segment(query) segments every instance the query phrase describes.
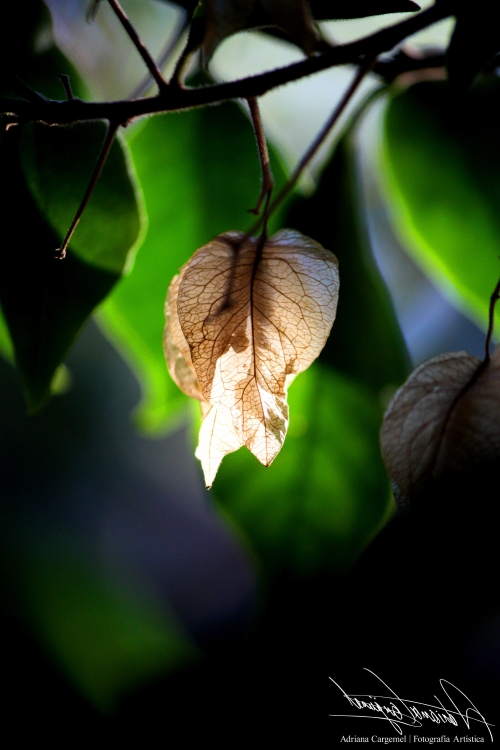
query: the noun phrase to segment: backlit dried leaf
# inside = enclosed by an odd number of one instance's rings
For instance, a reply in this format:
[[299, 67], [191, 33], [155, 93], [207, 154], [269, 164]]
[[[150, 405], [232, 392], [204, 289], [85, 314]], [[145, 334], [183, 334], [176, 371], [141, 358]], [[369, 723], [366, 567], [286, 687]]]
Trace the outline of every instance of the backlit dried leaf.
[[478, 358], [464, 352], [457, 352], [440, 355], [419, 366], [394, 397], [386, 412], [381, 433], [382, 454], [388, 471], [394, 485], [396, 498], [400, 502], [406, 502], [430, 481], [450, 472], [459, 472], [500, 459], [500, 348], [497, 347], [488, 365], [482, 368]]
[[190, 351], [181, 328], [177, 312], [177, 297], [182, 274], [186, 266], [184, 266], [180, 274], [174, 277], [169, 287], [165, 307], [165, 313], [166, 323], [164, 331], [164, 351], [170, 375], [179, 388], [190, 397], [203, 401], [203, 397], [191, 359]]
[[201, 460], [207, 488], [211, 485], [224, 456], [242, 447], [243, 443], [237, 436], [232, 425], [231, 417], [220, 407], [213, 406], [204, 400], [192, 362], [189, 348], [181, 329], [177, 312], [177, 300], [179, 287], [185, 266], [179, 275], [175, 276], [169, 287], [165, 308], [166, 323], [164, 337], [164, 349], [170, 375], [179, 388], [189, 396], [199, 400], [203, 419], [199, 435], [199, 444], [194, 455]]
[[[258, 241], [236, 232], [221, 235], [197, 251], [172, 283], [167, 301], [166, 356], [172, 376], [185, 392], [212, 405], [203, 422], [197, 454], [203, 463], [207, 484], [210, 484], [223, 456], [244, 444], [266, 467], [275, 458], [284, 441], [288, 423], [287, 388], [294, 376], [307, 368], [319, 354], [326, 341], [335, 317], [339, 287], [337, 260], [334, 255], [312, 240], [295, 231], [283, 230], [260, 246]], [[223, 309], [229, 285], [231, 289], [230, 305]]]
[[194, 455], [201, 461], [207, 488], [211, 487], [221, 462], [225, 456], [237, 450], [244, 445], [236, 433], [232, 423], [231, 415], [223, 407], [210, 405], [202, 402], [203, 421], [200, 429], [198, 446]]
[[206, 29], [202, 47], [205, 63], [210, 59], [218, 45], [227, 37], [240, 31], [251, 28], [267, 26], [276, 26], [287, 33], [309, 54], [313, 51], [318, 36], [313, 24], [313, 20], [306, 0], [207, 0], [206, 11]]

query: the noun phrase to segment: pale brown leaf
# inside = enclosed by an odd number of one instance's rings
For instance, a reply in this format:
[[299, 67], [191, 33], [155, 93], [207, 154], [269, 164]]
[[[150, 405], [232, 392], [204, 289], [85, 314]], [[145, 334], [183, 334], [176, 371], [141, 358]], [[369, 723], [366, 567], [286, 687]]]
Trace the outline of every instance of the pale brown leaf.
[[396, 498], [404, 502], [425, 487], [426, 483], [449, 472], [461, 472], [500, 458], [500, 349], [497, 347], [488, 365], [484, 366], [478, 358], [464, 352], [445, 353], [426, 362], [415, 370], [393, 399], [386, 412], [381, 432], [382, 454], [389, 474], [395, 487]]
[[[260, 247], [257, 241], [235, 232], [221, 235], [197, 251], [183, 270], [178, 290], [177, 313], [204, 400], [221, 409], [218, 420], [230, 417], [235, 434], [264, 465], [269, 465], [283, 445], [288, 423], [287, 388], [292, 376], [306, 369], [319, 354], [326, 341], [335, 317], [338, 294], [338, 271], [336, 257], [317, 243], [295, 231], [282, 230]], [[231, 284], [231, 305], [222, 310], [229, 286]], [[236, 444], [231, 437], [228, 445]]]
[[164, 334], [164, 350], [170, 375], [179, 388], [189, 396], [200, 401], [202, 416], [202, 424], [199, 435], [199, 443], [194, 455], [201, 460], [207, 488], [211, 485], [224, 456], [242, 447], [243, 443], [237, 436], [232, 425], [231, 417], [220, 407], [215, 407], [204, 400], [192, 362], [189, 348], [181, 329], [177, 312], [177, 299], [184, 266], [179, 275], [175, 276], [169, 287], [165, 307], [166, 324]]
[[179, 388], [190, 397], [202, 401], [203, 397], [191, 359], [190, 351], [181, 328], [177, 312], [177, 297], [182, 274], [186, 266], [184, 266], [179, 275], [174, 277], [169, 287], [166, 300], [165, 309], [166, 324], [164, 331], [164, 350], [168, 368], [172, 378]]
[[199, 433], [199, 440], [195, 455], [201, 462], [207, 488], [211, 487], [221, 462], [226, 455], [237, 450], [244, 445], [234, 430], [230, 413], [220, 406], [215, 406], [202, 402], [203, 421]]

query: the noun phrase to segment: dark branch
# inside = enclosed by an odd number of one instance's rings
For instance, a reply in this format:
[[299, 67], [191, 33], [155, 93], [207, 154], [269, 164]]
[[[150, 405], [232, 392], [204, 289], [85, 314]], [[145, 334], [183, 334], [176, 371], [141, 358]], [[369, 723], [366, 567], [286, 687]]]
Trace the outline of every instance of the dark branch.
[[369, 36], [344, 45], [340, 45], [322, 54], [279, 69], [231, 82], [190, 89], [171, 86], [161, 91], [158, 96], [129, 101], [97, 102], [85, 102], [76, 98], [70, 101], [41, 100], [37, 103], [18, 99], [0, 99], [1, 112], [17, 115], [27, 121], [42, 121], [48, 124], [66, 124], [77, 121], [110, 120], [123, 123], [148, 114], [188, 109], [233, 99], [258, 97], [275, 88], [331, 67], [347, 64], [359, 64], [361, 57], [374, 57], [391, 50], [409, 36], [450, 15], [450, 9], [444, 4], [440, 4], [401, 22]]

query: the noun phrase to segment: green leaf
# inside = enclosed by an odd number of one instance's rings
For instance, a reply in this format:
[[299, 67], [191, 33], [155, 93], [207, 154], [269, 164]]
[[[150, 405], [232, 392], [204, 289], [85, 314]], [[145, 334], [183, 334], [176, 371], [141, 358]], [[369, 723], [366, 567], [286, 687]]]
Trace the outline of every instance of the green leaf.
[[297, 200], [290, 209], [286, 223], [311, 237], [336, 254], [339, 262], [340, 290], [336, 321], [320, 359], [344, 374], [357, 379], [376, 394], [402, 383], [408, 374], [409, 360], [401, 331], [387, 290], [372, 256], [367, 232], [361, 218], [360, 189], [356, 183], [354, 146], [348, 134], [340, 142], [329, 164], [323, 173], [317, 190], [311, 198]]
[[[0, 206], [0, 219], [3, 227], [2, 270], [0, 277], [0, 301], [14, 348], [16, 362], [24, 388], [28, 410], [32, 413], [42, 407], [49, 395], [54, 374], [69, 350], [83, 324], [97, 304], [106, 296], [119, 277], [119, 273], [85, 263], [71, 249], [63, 262], [54, 258], [54, 251], [60, 244], [61, 238], [47, 222], [41, 213], [26, 183], [19, 156], [21, 136], [19, 128], [12, 128], [3, 134], [0, 146], [0, 160], [3, 177], [9, 187]], [[136, 239], [139, 224], [137, 206], [129, 200], [132, 188], [126, 179], [123, 189], [125, 203], [135, 218], [127, 224], [134, 228], [126, 237], [120, 225], [121, 213], [112, 214], [106, 218], [106, 233], [111, 237], [110, 225], [115, 227], [116, 234], [111, 251], [107, 251], [106, 262], [113, 256], [116, 267], [120, 256], [124, 261], [130, 247]], [[41, 175], [47, 175], [47, 190], [44, 200], [50, 195], [55, 200], [65, 192], [74, 194], [71, 184], [72, 176], [67, 170], [63, 181], [55, 192], [47, 162], [42, 157], [43, 171], [38, 172], [34, 163], [28, 163], [32, 185], [42, 185]], [[113, 184], [113, 180], [123, 181], [126, 174], [123, 169], [125, 163], [123, 155], [110, 164], [121, 160], [121, 169], [112, 181], [110, 174], [104, 184]], [[89, 218], [97, 234], [99, 230], [97, 219], [98, 211], [94, 211]], [[115, 200], [119, 192], [118, 187], [112, 195]]]
[[0, 307], [0, 355], [9, 362], [13, 364], [14, 356], [12, 343], [8, 328], [3, 314]]
[[290, 425], [285, 444], [270, 468], [265, 468], [245, 449], [225, 457], [213, 489], [219, 508], [243, 533], [268, 576], [285, 572], [303, 578], [329, 571], [339, 573], [349, 567], [385, 519], [388, 513], [390, 492], [378, 445], [381, 410], [376, 401], [362, 386], [320, 364], [315, 364], [296, 378], [289, 391]]
[[[165, 297], [169, 282], [195, 250], [223, 231], [248, 228], [252, 223], [247, 211], [256, 203], [260, 187], [259, 166], [253, 133], [249, 121], [235, 104], [225, 105], [149, 119], [131, 140], [130, 145], [138, 177], [142, 186], [149, 223], [146, 238], [136, 258], [132, 272], [119, 284], [100, 312], [98, 321], [138, 374], [143, 387], [143, 399], [136, 417], [137, 425], [146, 432], [158, 433], [172, 427], [185, 411], [187, 399], [168, 376], [162, 347]], [[273, 170], [278, 185], [283, 183], [283, 173], [273, 156]]]
[[[61, 127], [48, 127], [40, 124], [30, 125], [25, 128], [21, 144], [22, 162], [28, 185], [42, 214], [59, 237], [63, 239], [73, 219], [90, 179], [106, 134], [106, 126], [102, 123], [80, 123], [71, 126]], [[140, 233], [140, 219], [136, 193], [132, 182], [124, 145], [115, 139], [99, 179], [69, 246], [72, 253], [82, 260], [98, 268], [114, 273], [122, 273], [131, 249], [138, 240]]]
[[390, 102], [385, 121], [385, 164], [389, 200], [395, 226], [408, 250], [424, 270], [454, 302], [481, 325], [486, 326], [490, 297], [500, 274], [499, 252], [500, 244], [500, 193], [498, 182], [500, 167], [500, 143], [498, 137], [498, 107], [500, 84], [499, 80], [490, 80], [472, 90], [467, 97], [458, 97], [443, 83], [422, 83], [411, 88]]

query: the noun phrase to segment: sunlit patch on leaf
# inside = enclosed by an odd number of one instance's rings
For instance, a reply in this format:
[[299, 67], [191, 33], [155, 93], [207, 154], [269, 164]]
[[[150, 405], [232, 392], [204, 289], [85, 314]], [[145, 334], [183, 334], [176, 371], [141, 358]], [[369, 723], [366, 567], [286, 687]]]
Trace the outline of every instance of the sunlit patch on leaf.
[[197, 251], [173, 281], [167, 298], [166, 311], [165, 353], [171, 375], [184, 392], [211, 406], [204, 418], [197, 453], [204, 467], [206, 481], [209, 486], [224, 455], [244, 445], [267, 467], [276, 456], [285, 440], [288, 423], [287, 389], [294, 375], [306, 369], [322, 350], [335, 318], [339, 284], [337, 260], [330, 251], [296, 231], [282, 230], [265, 242], [234, 232], [221, 235]]

